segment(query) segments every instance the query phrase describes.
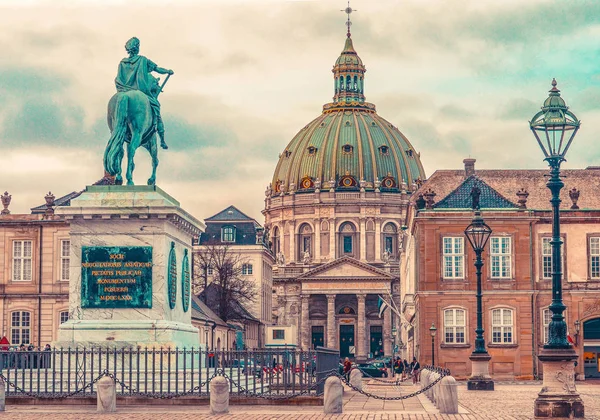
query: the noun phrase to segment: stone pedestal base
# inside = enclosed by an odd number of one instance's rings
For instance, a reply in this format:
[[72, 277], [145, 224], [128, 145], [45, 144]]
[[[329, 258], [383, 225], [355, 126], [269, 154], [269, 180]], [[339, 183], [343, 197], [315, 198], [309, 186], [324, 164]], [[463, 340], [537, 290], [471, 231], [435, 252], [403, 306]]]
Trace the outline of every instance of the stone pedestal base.
[[472, 364], [472, 373], [467, 382], [468, 390], [479, 390], [494, 391], [494, 383], [489, 373], [489, 361], [491, 360], [491, 356], [487, 353], [478, 354], [474, 353], [470, 357]]
[[545, 349], [539, 354], [539, 359], [543, 365], [543, 386], [535, 402], [534, 411], [535, 418], [584, 418], [584, 406], [575, 386], [574, 362], [577, 358], [577, 354], [571, 349], [561, 350]]

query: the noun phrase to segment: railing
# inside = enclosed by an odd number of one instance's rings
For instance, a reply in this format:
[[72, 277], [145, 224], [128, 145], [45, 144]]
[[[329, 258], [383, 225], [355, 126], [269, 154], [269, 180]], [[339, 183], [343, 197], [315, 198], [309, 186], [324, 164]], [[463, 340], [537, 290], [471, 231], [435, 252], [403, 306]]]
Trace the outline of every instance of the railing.
[[316, 359], [316, 371], [317, 391], [319, 395], [324, 392], [324, 378], [333, 374], [338, 374], [340, 359], [340, 355], [339, 350], [322, 347], [316, 347], [317, 358]]
[[155, 398], [172, 398], [186, 395], [205, 396], [209, 394], [209, 382], [215, 375], [224, 374], [230, 379], [230, 392], [232, 396], [275, 396], [318, 395], [317, 382], [317, 352], [284, 348], [237, 351], [211, 351], [202, 349], [135, 348], [131, 349], [80, 348], [66, 349], [61, 348], [38, 351], [0, 351], [0, 376], [6, 383], [6, 396], [25, 396], [41, 398], [60, 398], [95, 395], [95, 383], [103, 376], [113, 377], [117, 384], [117, 394]]

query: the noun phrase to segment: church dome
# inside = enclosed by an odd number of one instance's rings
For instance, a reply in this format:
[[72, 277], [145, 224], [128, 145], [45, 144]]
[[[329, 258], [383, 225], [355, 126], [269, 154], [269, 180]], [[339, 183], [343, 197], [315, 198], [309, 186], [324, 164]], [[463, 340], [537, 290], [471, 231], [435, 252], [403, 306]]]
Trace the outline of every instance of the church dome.
[[406, 137], [392, 124], [377, 114], [375, 105], [365, 101], [364, 90], [364, 77], [366, 69], [354, 48], [349, 32], [344, 47], [333, 68], [334, 78], [334, 93], [333, 102], [324, 105], [322, 114], [300, 130], [282, 152], [273, 177], [270, 191], [271, 195], [308, 192], [322, 189], [343, 191], [364, 189], [394, 192], [413, 188], [414, 184], [426, 179], [420, 157]]

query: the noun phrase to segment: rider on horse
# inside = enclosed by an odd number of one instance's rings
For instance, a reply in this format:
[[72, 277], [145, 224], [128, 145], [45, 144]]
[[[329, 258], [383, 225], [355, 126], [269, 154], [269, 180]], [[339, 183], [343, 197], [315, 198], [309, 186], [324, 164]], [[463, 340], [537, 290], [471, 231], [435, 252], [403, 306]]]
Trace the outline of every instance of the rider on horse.
[[124, 45], [129, 57], [122, 59], [119, 65], [117, 76], [115, 80], [116, 87], [118, 92], [125, 92], [133, 90], [138, 90], [145, 94], [149, 100], [155, 120], [156, 130], [160, 136], [162, 149], [167, 149], [168, 147], [164, 139], [164, 127], [160, 112], [160, 104], [157, 99], [160, 89], [158, 85], [158, 79], [152, 76], [151, 72], [173, 75], [173, 71], [158, 66], [146, 57], [139, 55], [140, 42], [138, 38], [133, 37]]

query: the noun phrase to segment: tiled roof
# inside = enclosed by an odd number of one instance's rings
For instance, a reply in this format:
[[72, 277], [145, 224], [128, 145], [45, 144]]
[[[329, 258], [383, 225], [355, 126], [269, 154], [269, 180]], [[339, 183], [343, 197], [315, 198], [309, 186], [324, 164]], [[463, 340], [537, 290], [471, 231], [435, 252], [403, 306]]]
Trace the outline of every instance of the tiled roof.
[[196, 296], [192, 296], [192, 318], [200, 321], [205, 320], [209, 320], [214, 322], [219, 325], [224, 326], [228, 325], [212, 311], [200, 298]]
[[[523, 187], [529, 194], [526, 205], [528, 209], [545, 210], [551, 210], [550, 202], [551, 194], [546, 186], [549, 170], [476, 170], [475, 174], [477, 178], [483, 181], [509, 201], [514, 202], [518, 200], [516, 193]], [[580, 192], [578, 206], [582, 209], [600, 209], [600, 167], [591, 167], [587, 169], [570, 169], [560, 170], [565, 186], [561, 192], [562, 209], [570, 209], [571, 202], [568, 191], [575, 188]], [[413, 202], [425, 191], [430, 188], [436, 193], [437, 202], [441, 201], [459, 187], [465, 178], [465, 170], [437, 170], [429, 178], [411, 198]]]
[[[206, 223], [206, 228], [205, 232], [201, 233], [199, 245], [214, 244], [241, 245], [256, 245], [256, 225], [250, 221], [248, 222], [240, 222], [234, 223], [228, 222], [210, 223]], [[235, 242], [231, 243], [221, 242], [221, 229], [226, 226], [235, 226]]]
[[[62, 197], [55, 199], [55, 206], [70, 206], [71, 200], [81, 195], [83, 191], [76, 192], [74, 191]], [[44, 213], [46, 209], [46, 204], [38, 206], [31, 209], [32, 214]]]
[[227, 208], [216, 214], [206, 219], [205, 218], [205, 222], [218, 221], [248, 221], [257, 222], [245, 214], [232, 205]]
[[466, 179], [453, 191], [436, 204], [435, 203], [434, 208], [472, 209], [472, 201], [471, 192], [474, 186], [479, 187], [480, 193], [479, 204], [481, 209], [519, 208], [518, 206], [504, 197], [482, 180], [472, 175]]

